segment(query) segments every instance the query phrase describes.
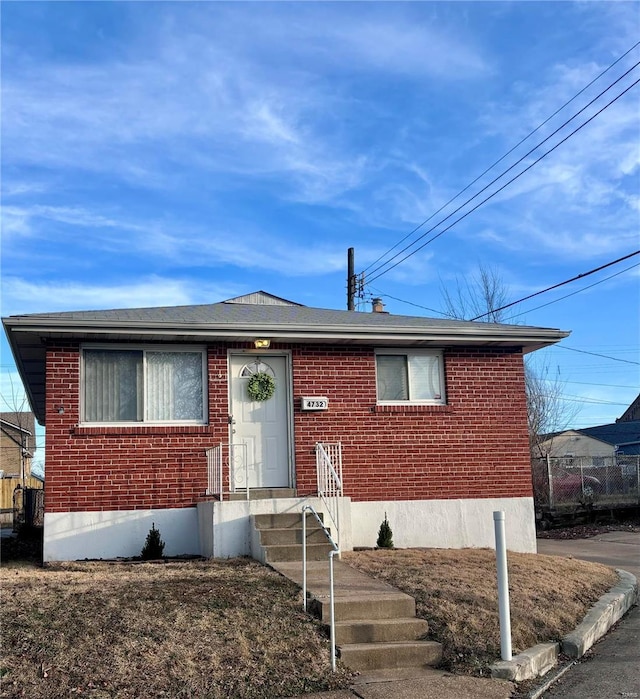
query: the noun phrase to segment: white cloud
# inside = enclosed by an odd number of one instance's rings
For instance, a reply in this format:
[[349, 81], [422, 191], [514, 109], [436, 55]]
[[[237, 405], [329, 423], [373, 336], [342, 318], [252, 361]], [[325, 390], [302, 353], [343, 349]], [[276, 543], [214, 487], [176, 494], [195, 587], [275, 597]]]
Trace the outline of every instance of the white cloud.
[[187, 305], [197, 303], [213, 303], [242, 293], [243, 289], [236, 284], [211, 284], [167, 278], [152, 275], [132, 283], [120, 284], [96, 284], [77, 282], [51, 281], [33, 281], [14, 276], [3, 279], [3, 315], [79, 310], [99, 310], [106, 309]]
[[277, 195], [298, 201], [332, 201], [359, 186], [374, 167], [367, 149], [356, 149], [345, 133], [343, 120], [356, 106], [367, 119], [367, 104], [359, 104], [352, 88], [356, 75], [358, 84], [372, 76], [408, 80], [472, 80], [488, 71], [486, 60], [470, 38], [432, 25], [427, 16], [416, 22], [404, 9], [285, 5], [252, 11], [240, 4], [230, 8], [217, 5], [175, 9], [163, 7], [156, 24], [140, 23], [127, 52], [116, 52], [111, 60], [81, 64], [49, 63], [34, 69], [32, 62], [21, 63], [21, 51], [14, 47], [11, 61], [5, 61], [3, 83], [5, 162], [42, 165], [79, 172], [103, 173], [142, 187], [172, 189], [184, 169], [199, 165], [211, 178], [238, 175], [255, 180], [278, 180]]

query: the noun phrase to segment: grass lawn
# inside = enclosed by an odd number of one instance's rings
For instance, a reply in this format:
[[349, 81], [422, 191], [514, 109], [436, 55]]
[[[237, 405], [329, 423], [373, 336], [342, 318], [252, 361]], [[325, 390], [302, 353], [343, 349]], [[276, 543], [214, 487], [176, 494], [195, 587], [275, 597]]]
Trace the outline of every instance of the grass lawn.
[[[348, 686], [351, 674], [343, 668], [334, 676], [330, 671], [328, 641], [316, 622], [301, 612], [300, 593], [293, 584], [250, 559], [156, 563], [80, 562], [41, 567], [31, 564], [4, 562], [0, 571], [2, 642], [0, 696], [9, 698], [54, 699], [61, 697], [123, 698], [273, 698]], [[388, 581], [417, 598], [418, 614], [430, 621], [430, 637], [443, 642], [446, 666], [457, 671], [478, 673], [500, 656], [494, 556], [490, 550], [426, 550], [359, 551], [344, 555], [345, 561]], [[604, 566], [573, 560], [522, 554], [509, 554], [514, 649], [556, 639], [575, 627], [589, 606], [618, 579], [615, 573]]]
[[[343, 560], [353, 566], [395, 586], [416, 599], [417, 615], [430, 623], [429, 638], [442, 642], [444, 666], [453, 671], [487, 675], [487, 665], [500, 659], [500, 639], [495, 552], [487, 549], [407, 549], [354, 552], [343, 554]], [[603, 565], [573, 559], [508, 552], [508, 563], [513, 651], [514, 655], [538, 643], [558, 640], [576, 627], [592, 604], [619, 580], [615, 571]]]
[[0, 696], [57, 699], [61, 697], [124, 698], [238, 697], [243, 699], [280, 697], [348, 685], [349, 672], [330, 673], [329, 644], [316, 622], [302, 612], [299, 592], [294, 584], [248, 558], [225, 561], [128, 564], [74, 563], [43, 568], [5, 565], [0, 572], [2, 639]]

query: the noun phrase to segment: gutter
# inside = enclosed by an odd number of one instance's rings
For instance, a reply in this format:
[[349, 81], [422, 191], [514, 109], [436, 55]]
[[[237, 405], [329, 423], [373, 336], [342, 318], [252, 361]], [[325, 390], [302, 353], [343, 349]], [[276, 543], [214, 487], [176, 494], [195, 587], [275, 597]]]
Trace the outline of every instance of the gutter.
[[387, 342], [392, 338], [399, 341], [437, 341], [447, 343], [465, 344], [469, 342], [508, 342], [518, 345], [533, 343], [547, 344], [556, 342], [567, 337], [570, 332], [543, 328], [529, 328], [523, 333], [523, 328], [506, 329], [503, 325], [498, 332], [491, 325], [478, 323], [472, 327], [440, 328], [434, 327], [413, 329], [406, 326], [362, 327], [351, 325], [335, 325], [330, 328], [309, 324], [226, 323], [222, 326], [203, 326], [196, 324], [159, 323], [151, 325], [141, 325], [138, 321], [124, 322], [101, 322], [97, 326], [94, 321], [76, 321], [72, 326], [65, 322], [57, 323], [35, 324], [31, 321], [8, 318], [3, 321], [7, 330], [38, 334], [85, 335], [89, 333], [98, 335], [113, 334], [133, 334], [146, 335], [161, 334], [177, 337], [183, 336], [217, 338], [222, 339], [244, 337], [251, 338], [257, 334], [270, 335], [272, 340], [360, 340], [365, 339], [378, 342]]

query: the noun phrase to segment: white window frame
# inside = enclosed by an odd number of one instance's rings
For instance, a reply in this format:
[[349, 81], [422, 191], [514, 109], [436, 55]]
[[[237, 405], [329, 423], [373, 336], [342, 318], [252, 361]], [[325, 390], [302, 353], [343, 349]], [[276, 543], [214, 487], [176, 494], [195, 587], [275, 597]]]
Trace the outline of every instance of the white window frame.
[[[445, 377], [444, 354], [443, 350], [437, 349], [431, 349], [427, 350], [406, 348], [407, 349], [393, 348], [376, 348], [375, 353], [376, 383], [376, 396], [378, 405], [446, 405]], [[406, 357], [408, 364], [411, 356], [425, 356], [434, 357], [438, 359], [439, 370], [440, 398], [428, 399], [411, 399], [411, 381], [410, 372], [408, 372], [408, 378], [409, 400], [381, 400], [378, 395], [378, 364], [377, 357], [380, 355], [400, 355]]]
[[[103, 427], [163, 425], [173, 426], [180, 425], [208, 425], [208, 381], [207, 348], [200, 345], [194, 346], [172, 345], [136, 344], [80, 344], [80, 376], [79, 389], [80, 425], [84, 427]], [[146, 352], [189, 353], [200, 353], [202, 357], [202, 420], [146, 420], [147, 407], [143, 397], [143, 419], [132, 421], [115, 421], [109, 422], [85, 421], [85, 350], [112, 351], [121, 351], [125, 350], [142, 352], [143, 360], [143, 387], [146, 387]]]

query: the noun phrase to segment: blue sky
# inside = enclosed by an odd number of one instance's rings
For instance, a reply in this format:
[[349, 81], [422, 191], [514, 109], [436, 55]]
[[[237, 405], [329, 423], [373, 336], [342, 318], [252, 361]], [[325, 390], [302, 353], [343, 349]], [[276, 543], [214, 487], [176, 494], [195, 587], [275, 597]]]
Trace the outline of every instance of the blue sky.
[[[3, 2], [2, 7], [2, 314], [215, 302], [258, 289], [317, 307], [345, 308], [346, 248], [355, 247], [357, 272], [361, 272], [445, 204], [639, 40], [640, 4], [628, 2], [360, 2], [356, 3], [82, 2]], [[365, 300], [382, 295], [390, 313], [436, 316], [445, 309], [442, 291], [470, 281], [482, 265], [496, 271], [511, 302], [640, 249], [640, 86], [633, 88], [496, 196], [397, 266], [365, 285]], [[538, 352], [537, 364], [551, 378], [561, 380], [569, 405], [580, 407], [575, 427], [613, 422], [639, 392], [639, 270], [637, 257], [510, 309], [512, 322], [572, 330], [562, 346]], [[406, 246], [498, 176], [640, 60], [638, 47], [455, 201], [399, 246]], [[528, 165], [640, 77], [638, 67], [509, 174], [415, 245], [421, 245]], [[2, 374], [4, 392], [15, 369], [3, 337]]]

